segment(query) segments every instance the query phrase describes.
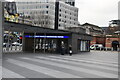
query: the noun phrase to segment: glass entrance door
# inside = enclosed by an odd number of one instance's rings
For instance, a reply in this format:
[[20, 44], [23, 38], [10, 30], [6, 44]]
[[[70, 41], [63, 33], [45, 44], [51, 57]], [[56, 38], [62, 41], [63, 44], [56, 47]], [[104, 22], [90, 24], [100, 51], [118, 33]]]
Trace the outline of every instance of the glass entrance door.
[[56, 52], [56, 47], [57, 43], [56, 45], [56, 39], [49, 39], [37, 38], [35, 41], [35, 50], [36, 52], [40, 52], [47, 53], [48, 52], [49, 53]]

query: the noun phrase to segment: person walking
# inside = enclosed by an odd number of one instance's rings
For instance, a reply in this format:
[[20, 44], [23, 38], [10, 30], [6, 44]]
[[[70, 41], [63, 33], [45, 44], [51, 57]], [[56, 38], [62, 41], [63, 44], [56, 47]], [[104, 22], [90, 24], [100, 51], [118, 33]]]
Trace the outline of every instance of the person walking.
[[69, 45], [69, 55], [72, 56], [72, 47], [73, 46]]
[[61, 47], [61, 55], [64, 55], [65, 51], [65, 46], [63, 41], [62, 40]]

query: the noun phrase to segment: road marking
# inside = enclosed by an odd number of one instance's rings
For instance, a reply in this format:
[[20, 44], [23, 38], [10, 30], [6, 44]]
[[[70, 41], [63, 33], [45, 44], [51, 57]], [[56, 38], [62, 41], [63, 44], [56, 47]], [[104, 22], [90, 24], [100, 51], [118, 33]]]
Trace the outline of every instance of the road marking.
[[92, 61], [81, 60], [69, 58], [61, 57], [63, 56], [59, 57], [55, 56], [50, 56], [48, 57], [54, 58], [67, 60], [79, 62], [89, 63], [94, 64], [98, 64], [102, 65], [111, 66], [118, 68], [118, 65], [114, 64], [111, 64], [99, 62], [100, 63]]
[[68, 63], [73, 65], [77, 65], [81, 66], [81, 65], [89, 67], [92, 67], [93, 69], [93, 67], [101, 69], [109, 70], [118, 72], [118, 68], [113, 68], [105, 66], [97, 65], [93, 64], [81, 63], [69, 61], [65, 60], [52, 58], [44, 57], [40, 57], [36, 56], [36, 58], [48, 60], [60, 62]]
[[27, 57], [21, 59], [23, 59], [31, 60], [32, 61], [40, 63], [47, 64], [54, 66], [60, 67], [72, 70], [86, 73], [94, 75], [101, 76], [101, 78], [105, 77], [106, 78], [118, 78], [118, 74], [107, 73], [105, 72], [94, 70], [87, 69], [74, 66], [63, 64], [55, 62], [47, 61], [37, 59], [25, 58]]
[[[86, 59], [86, 57], [79, 58], [77, 57], [72, 57], [72, 59], [81, 59], [79, 60], [83, 59], [81, 60], [92, 61], [96, 62], [109, 63], [114, 64], [118, 64], [118, 60], [117, 62], [111, 62], [113, 61], [109, 62], [111, 61], [105, 61], [103, 62], [102, 60], [92, 59]], [[67, 58], [71, 58], [71, 56], [63, 56]]]
[[5, 68], [2, 68], [2, 77], [5, 78], [24, 78], [26, 77], [22, 76], [21, 75], [9, 70]]
[[28, 68], [26, 69], [34, 70], [34, 71], [42, 73], [56, 78], [82, 78], [78, 76], [77, 76], [67, 73], [66, 73], [59, 71], [47, 68], [35, 65], [28, 63], [17, 60], [8, 58], [10, 59], [6, 60], [10, 63], [23, 67]]
[[0, 79], [2, 80], [2, 65], [0, 63]]

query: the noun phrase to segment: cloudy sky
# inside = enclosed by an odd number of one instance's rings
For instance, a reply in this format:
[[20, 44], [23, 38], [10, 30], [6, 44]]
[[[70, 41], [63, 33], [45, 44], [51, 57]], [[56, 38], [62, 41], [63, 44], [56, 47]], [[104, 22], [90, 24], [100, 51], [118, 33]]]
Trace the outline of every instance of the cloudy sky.
[[114, 19], [118, 19], [118, 3], [120, 0], [76, 0], [76, 5], [79, 9], [79, 20], [81, 24], [85, 23], [86, 22], [101, 26], [101, 27], [106, 26], [108, 26], [109, 21]]
[[[118, 3], [120, 0], [76, 0], [76, 7], [80, 8], [79, 9], [79, 22], [82, 24], [86, 23], [86, 22], [97, 25], [101, 27], [108, 26], [109, 21], [111, 20], [118, 19]], [[12, 1], [14, 0], [10, 0], [8, 1]]]

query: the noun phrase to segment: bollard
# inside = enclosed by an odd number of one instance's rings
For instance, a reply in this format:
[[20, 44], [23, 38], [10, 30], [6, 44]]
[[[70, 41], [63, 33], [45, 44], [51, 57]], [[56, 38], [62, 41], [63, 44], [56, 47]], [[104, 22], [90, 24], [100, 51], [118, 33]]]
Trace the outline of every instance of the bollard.
[[21, 49], [21, 45], [19, 45], [19, 52]]
[[17, 49], [17, 45], [15, 45], [15, 52]]
[[100, 48], [100, 52], [102, 50], [101, 46]]
[[96, 50], [96, 47], [93, 49]]
[[113, 51], [113, 47], [112, 46], [111, 51]]
[[107, 48], [106, 46], [106, 50], [107, 52]]

